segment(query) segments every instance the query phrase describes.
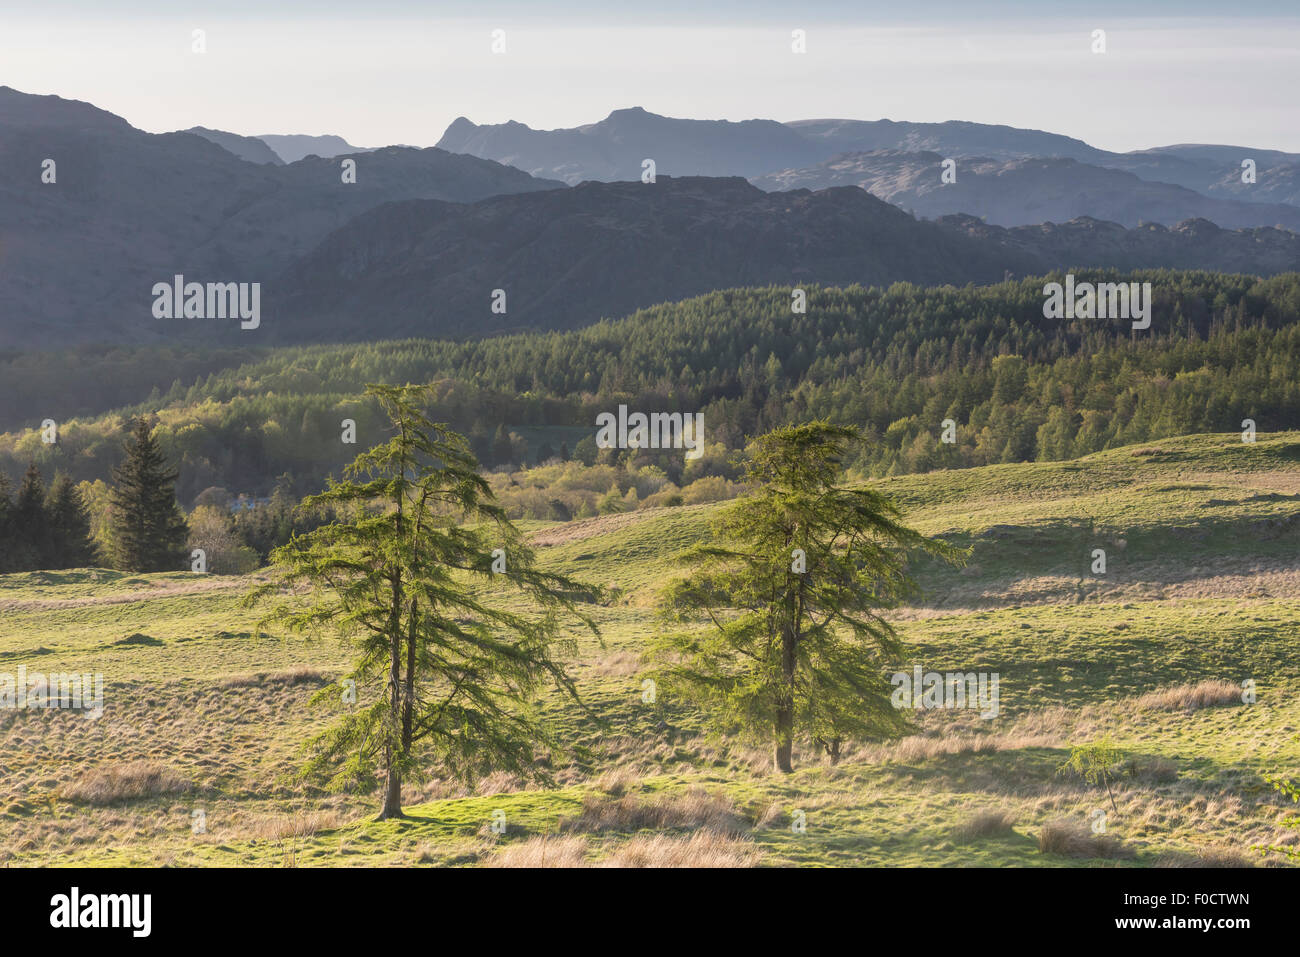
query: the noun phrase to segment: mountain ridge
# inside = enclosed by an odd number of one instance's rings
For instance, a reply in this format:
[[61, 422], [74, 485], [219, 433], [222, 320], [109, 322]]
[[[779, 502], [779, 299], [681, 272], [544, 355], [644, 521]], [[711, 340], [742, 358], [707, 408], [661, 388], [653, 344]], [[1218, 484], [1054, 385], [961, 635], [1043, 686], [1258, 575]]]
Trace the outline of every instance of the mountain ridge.
[[[1125, 153], [1107, 151], [1060, 133], [959, 120], [938, 122], [832, 119], [778, 121], [757, 119], [738, 122], [677, 119], [634, 108], [613, 111], [603, 120], [571, 128], [538, 131], [516, 121], [479, 125], [458, 116], [437, 143], [441, 147], [517, 166], [535, 175], [559, 179], [573, 185], [589, 178], [602, 181], [640, 179], [642, 159], [653, 158], [659, 172], [674, 175], [739, 174], [757, 180], [788, 170], [819, 165], [840, 154], [891, 149], [909, 152], [936, 152], [949, 159], [980, 157], [1003, 161], [1064, 157], [1097, 167], [1122, 170], [1146, 181], [1183, 187], [1209, 198], [1230, 198], [1248, 202], [1283, 202], [1300, 207], [1300, 154], [1243, 147], [1181, 144]], [[1268, 192], [1240, 182], [1240, 160], [1254, 158], [1259, 171], [1283, 180]], [[777, 134], [772, 127], [783, 127], [788, 134]]]
[[[388, 203], [358, 217], [288, 269], [267, 301], [283, 322], [267, 336], [302, 342], [299, 324], [309, 316], [315, 334], [325, 337], [463, 337], [537, 329], [568, 329], [719, 288], [777, 285], [987, 284], [1015, 275], [1042, 274], [1071, 267], [1156, 268], [1211, 268], [1268, 274], [1300, 269], [1300, 235], [1276, 229], [1225, 230], [1196, 219], [1169, 229], [1154, 223], [1137, 230], [1083, 216], [1067, 223], [1003, 228], [963, 214], [924, 222], [852, 185], [776, 193], [762, 191], [743, 178], [659, 177], [655, 184], [588, 182], [572, 188], [499, 196], [466, 205], [423, 200]], [[359, 327], [353, 318], [383, 302], [382, 316]], [[490, 312], [495, 289], [506, 294], [506, 314]]]

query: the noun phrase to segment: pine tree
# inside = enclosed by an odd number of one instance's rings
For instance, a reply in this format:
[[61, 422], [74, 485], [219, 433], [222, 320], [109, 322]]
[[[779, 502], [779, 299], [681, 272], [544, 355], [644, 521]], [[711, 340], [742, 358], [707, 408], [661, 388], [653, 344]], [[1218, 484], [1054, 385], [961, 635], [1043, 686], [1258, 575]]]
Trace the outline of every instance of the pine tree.
[[17, 494], [12, 512], [11, 525], [13, 531], [15, 562], [17, 568], [23, 570], [39, 569], [51, 567], [52, 551], [51, 531], [45, 507], [46, 494], [43, 480], [37, 467], [33, 461], [28, 466]]
[[754, 441], [747, 479], [759, 490], [727, 509], [716, 524], [713, 542], [693, 548], [680, 557], [693, 573], [667, 588], [661, 610], [666, 619], [693, 627], [660, 640], [666, 663], [659, 672], [665, 685], [701, 702], [723, 720], [772, 739], [776, 770], [790, 772], [795, 731], [804, 730], [836, 760], [849, 737], [893, 736], [906, 725], [894, 707], [882, 667], [901, 652], [900, 642], [880, 611], [896, 605], [913, 587], [906, 573], [907, 552], [917, 550], [956, 562], [964, 553], [898, 524], [898, 510], [878, 491], [839, 485], [847, 445], [860, 437], [856, 431], [821, 421], [777, 430]]
[[[556, 751], [559, 743], [536, 711], [537, 696], [547, 682], [577, 701], [577, 693], [555, 655], [575, 648], [562, 634], [561, 613], [571, 614], [595, 633], [595, 624], [577, 607], [599, 591], [536, 568], [533, 553], [493, 498], [464, 437], [428, 420], [420, 409], [428, 400], [428, 388], [368, 386], [393, 422], [395, 437], [355, 458], [340, 481], [303, 501], [301, 510], [327, 506], [342, 518], [295, 538], [272, 554], [273, 578], [249, 594], [248, 602], [275, 601], [266, 618], [308, 635], [324, 628], [334, 631], [359, 654], [347, 678], [355, 683], [357, 706], [337, 725], [312, 740], [304, 777], [328, 776], [335, 787], [385, 780], [381, 819], [401, 817], [401, 783], [433, 762], [446, 774], [466, 781], [496, 769], [537, 776], [539, 754]], [[317, 700], [337, 700], [338, 686], [322, 690]]]
[[175, 496], [176, 471], [169, 468], [146, 419], [142, 417], [135, 424], [131, 441], [126, 445], [126, 457], [121, 466], [112, 470], [116, 484], [112, 499], [113, 563], [118, 568], [139, 572], [180, 570], [184, 564], [187, 532], [186, 522]]
[[15, 532], [12, 526], [12, 516], [11, 483], [6, 473], [0, 468], [0, 574], [16, 570], [14, 561], [16, 546]]
[[91, 534], [90, 518], [78, 489], [66, 474], [58, 473], [46, 498], [46, 511], [53, 544], [52, 568], [78, 568], [94, 564], [95, 550]]

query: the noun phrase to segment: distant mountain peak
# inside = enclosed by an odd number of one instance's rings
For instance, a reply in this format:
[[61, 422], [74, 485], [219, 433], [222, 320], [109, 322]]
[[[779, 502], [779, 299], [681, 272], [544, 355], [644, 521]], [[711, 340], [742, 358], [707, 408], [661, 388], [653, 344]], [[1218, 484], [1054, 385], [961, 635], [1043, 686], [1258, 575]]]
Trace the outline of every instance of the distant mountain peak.
[[619, 118], [632, 118], [651, 117], [661, 119], [665, 117], [652, 113], [639, 106], [625, 108], [612, 110], [607, 117], [606, 121], [613, 120]]
[[260, 139], [224, 131], [195, 126], [182, 132], [197, 135], [221, 147], [236, 156], [250, 162], [266, 165], [283, 165], [283, 160], [270, 146]]
[[614, 110], [600, 121], [568, 129], [536, 130], [516, 121], [482, 125], [454, 122], [437, 145], [445, 149], [513, 165], [535, 176], [560, 179], [572, 186], [584, 181], [640, 181], [646, 158], [655, 160], [657, 175], [754, 176], [773, 169], [807, 165], [821, 158], [821, 149], [798, 132], [774, 120], [763, 119], [738, 122], [676, 118], [653, 113], [638, 105]]
[[17, 125], [52, 127], [118, 129], [131, 128], [130, 122], [121, 117], [82, 100], [68, 99], [52, 94], [47, 95], [26, 93], [7, 86], [0, 86], [0, 122]]
[[354, 146], [342, 137], [331, 134], [318, 135], [298, 134], [264, 134], [257, 137], [263, 141], [286, 163], [292, 163], [311, 155], [327, 158], [354, 153], [371, 152], [371, 148]]

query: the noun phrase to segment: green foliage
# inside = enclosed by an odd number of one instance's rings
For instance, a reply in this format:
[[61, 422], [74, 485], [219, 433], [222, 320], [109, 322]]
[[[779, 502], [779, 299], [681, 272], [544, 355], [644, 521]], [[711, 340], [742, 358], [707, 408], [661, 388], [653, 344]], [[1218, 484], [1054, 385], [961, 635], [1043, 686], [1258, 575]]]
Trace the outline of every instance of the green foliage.
[[45, 488], [40, 472], [35, 463], [30, 463], [25, 473], [14, 502], [11, 523], [17, 566], [21, 568], [43, 568], [52, 557]]
[[32, 462], [25, 473], [16, 501], [10, 500], [10, 488], [7, 478], [0, 476], [0, 572], [83, 567], [92, 564], [94, 557], [89, 515], [78, 490], [66, 475], [59, 474], [47, 492], [38, 467]]
[[[1044, 318], [1042, 277], [977, 287], [810, 288], [807, 314], [791, 314], [788, 289], [773, 287], [719, 291], [571, 332], [514, 335], [462, 342], [413, 340], [224, 353], [228, 366], [169, 350], [119, 350], [105, 366], [102, 399], [81, 401], [74, 410], [107, 411], [128, 391], [117, 378], [174, 368], [178, 383], [154, 401], [146, 401], [143, 378], [129, 416], [159, 411], [158, 439], [182, 471], [178, 492], [186, 503], [209, 485], [268, 496], [282, 473], [291, 473], [303, 489], [319, 487], [348, 460], [337, 434], [342, 417], [354, 418], [363, 437], [384, 427], [382, 411], [363, 391], [365, 382], [428, 382], [437, 418], [470, 437], [477, 457], [491, 467], [536, 463], [536, 451], [565, 439], [577, 459], [595, 464], [594, 416], [623, 402], [642, 410], [705, 412], [708, 440], [733, 449], [774, 428], [818, 417], [861, 428], [878, 441], [862, 446], [850, 466], [874, 476], [1017, 461], [1058, 460], [1167, 436], [1236, 430], [1247, 416], [1268, 432], [1300, 420], [1300, 273], [1269, 278], [1164, 270], [1133, 272], [1080, 270], [1079, 281], [1151, 281], [1154, 299], [1152, 329], [1134, 335], [1128, 323]], [[82, 481], [105, 477], [117, 459], [122, 415], [64, 421], [58, 446], [43, 446], [35, 431], [0, 435], [0, 468], [15, 481], [28, 459]], [[28, 387], [20, 402], [0, 403], [0, 408], [57, 408], [68, 376], [38, 356], [2, 360]], [[682, 486], [700, 475], [682, 477], [680, 453], [648, 458]], [[956, 444], [939, 443], [940, 423], [949, 416], [958, 424]], [[719, 463], [704, 474], [727, 476]]]
[[[374, 385], [366, 388], [392, 422], [393, 437], [358, 456], [340, 480], [302, 502], [304, 510], [325, 506], [339, 517], [273, 551], [273, 578], [250, 593], [249, 601], [274, 600], [268, 619], [299, 633], [336, 632], [357, 655], [346, 679], [355, 682], [356, 704], [338, 724], [309, 742], [308, 777], [330, 775], [334, 786], [373, 782], [379, 772], [387, 778], [383, 817], [400, 816], [400, 781], [420, 774], [429, 761], [445, 774], [467, 781], [498, 768], [528, 776], [545, 774], [539, 761], [560, 745], [535, 708], [539, 692], [548, 683], [576, 702], [578, 695], [559, 658], [575, 648], [561, 621], [566, 615], [595, 631], [595, 624], [578, 606], [594, 597], [594, 590], [564, 576], [538, 569], [534, 554], [494, 500], [464, 437], [425, 417], [428, 389]], [[337, 686], [318, 694], [321, 700], [339, 699]]]
[[1072, 772], [1083, 778], [1088, 784], [1105, 786], [1114, 811], [1118, 812], [1110, 785], [1118, 776], [1117, 769], [1124, 759], [1123, 753], [1118, 749], [1110, 738], [1106, 737], [1096, 742], [1072, 747], [1068, 758], [1059, 768], [1057, 772], [1063, 774]]
[[[1300, 787], [1293, 782], [1283, 778], [1274, 777], [1266, 774], [1263, 777], [1272, 788], [1293, 803], [1300, 803]], [[1280, 845], [1260, 845], [1253, 849], [1262, 855], [1266, 855], [1270, 853], [1277, 853], [1293, 861], [1300, 861], [1300, 850], [1294, 846]], [[1282, 819], [1281, 824], [1289, 828], [1300, 830], [1300, 814], [1288, 814]]]
[[668, 635], [663, 641], [663, 681], [751, 732], [771, 731], [776, 769], [789, 773], [794, 734], [804, 730], [836, 760], [846, 739], [891, 736], [906, 727], [901, 714], [892, 707], [882, 664], [902, 652], [896, 633], [880, 612], [896, 606], [913, 588], [906, 569], [908, 553], [917, 550], [956, 561], [961, 555], [946, 544], [925, 538], [897, 522], [899, 511], [878, 491], [840, 485], [847, 447], [860, 437], [854, 430], [820, 421], [776, 430], [754, 442], [747, 477], [757, 490], [723, 512], [714, 529], [714, 541], [686, 551], [680, 559], [693, 570], [665, 591], [661, 611], [668, 621], [695, 626], [703, 615], [708, 625]]
[[95, 550], [91, 536], [90, 521], [85, 504], [78, 489], [66, 474], [58, 474], [55, 479], [46, 498], [46, 510], [50, 530], [52, 563], [45, 567], [56, 569], [84, 567], [93, 564], [95, 557]]
[[242, 543], [236, 531], [233, 518], [228, 510], [211, 505], [200, 505], [193, 510], [188, 519], [189, 534], [188, 549], [202, 549], [206, 558], [206, 571], [215, 574], [243, 574], [253, 571], [261, 563], [258, 554], [250, 547]]

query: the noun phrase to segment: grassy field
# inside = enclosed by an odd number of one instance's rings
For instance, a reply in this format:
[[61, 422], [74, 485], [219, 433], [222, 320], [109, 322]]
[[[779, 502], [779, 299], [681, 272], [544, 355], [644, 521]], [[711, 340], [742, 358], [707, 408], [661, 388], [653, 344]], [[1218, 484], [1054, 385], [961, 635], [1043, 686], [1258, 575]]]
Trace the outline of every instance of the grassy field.
[[[9, 865], [541, 865], [1092, 866], [1283, 865], [1286, 858], [1254, 847], [1297, 844], [1300, 833], [1279, 823], [1290, 809], [1265, 778], [1300, 776], [1300, 435], [1286, 432], [1244, 446], [1237, 435], [1202, 435], [1109, 451], [1071, 462], [1009, 465], [889, 479], [877, 484], [904, 508], [908, 523], [973, 549], [966, 569], [917, 565], [922, 595], [893, 615], [909, 649], [896, 668], [997, 672], [1001, 712], [989, 721], [970, 710], [917, 710], [913, 735], [893, 743], [859, 742], [836, 766], [804, 745], [791, 776], [773, 774], [763, 745], [706, 729], [693, 709], [663, 695], [643, 703], [644, 649], [657, 627], [653, 605], [677, 551], [706, 537], [713, 506], [656, 509], [569, 523], [528, 526], [545, 562], [617, 591], [597, 612], [605, 640], [582, 639], [572, 669], [591, 715], [555, 700], [548, 707], [576, 751], [543, 787], [497, 775], [470, 789], [432, 777], [405, 790], [409, 821], [375, 823], [378, 794], [325, 794], [289, 781], [300, 741], [332, 718], [307, 698], [342, 674], [346, 662], [338, 644], [268, 635], [239, 601], [250, 580], [181, 574], [131, 575], [99, 569], [0, 576], [0, 672], [102, 672], [106, 695], [101, 719], [55, 710], [0, 710], [0, 861]], [[1071, 747], [1108, 737], [1125, 755], [1114, 795], [1058, 771]], [[1106, 551], [1106, 574], [1090, 571], [1097, 548]], [[1246, 680], [1255, 682], [1255, 703], [1241, 700]]]

